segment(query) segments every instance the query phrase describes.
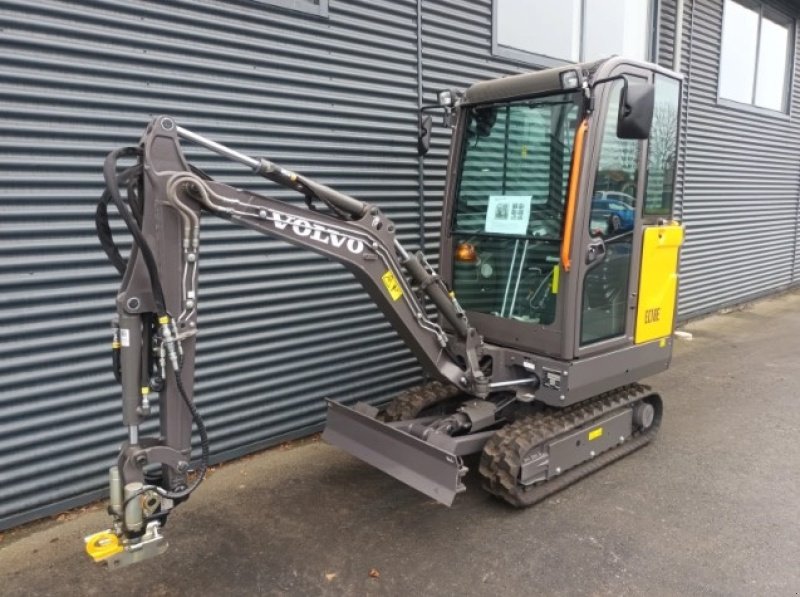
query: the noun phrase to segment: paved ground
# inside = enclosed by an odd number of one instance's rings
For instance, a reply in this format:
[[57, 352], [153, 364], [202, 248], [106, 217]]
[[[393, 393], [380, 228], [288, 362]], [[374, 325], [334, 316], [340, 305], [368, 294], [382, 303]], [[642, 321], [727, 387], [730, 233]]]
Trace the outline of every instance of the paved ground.
[[481, 493], [476, 477], [468, 478], [469, 490], [448, 510], [323, 443], [306, 443], [289, 450], [273, 450], [223, 467], [208, 480], [201, 491], [173, 516], [166, 530], [172, 547], [162, 558], [113, 574], [93, 565], [82, 555], [82, 535], [105, 527], [106, 515], [98, 509], [65, 521], [40, 523], [6, 535], [0, 546], [0, 593], [4, 595], [50, 594], [229, 595], [276, 594], [307, 595], [529, 595], [533, 594], [800, 595], [800, 293], [765, 301], [750, 308], [688, 325], [695, 339], [679, 341], [673, 369], [651, 380], [666, 398], [665, 423], [655, 443], [532, 509], [515, 511]]

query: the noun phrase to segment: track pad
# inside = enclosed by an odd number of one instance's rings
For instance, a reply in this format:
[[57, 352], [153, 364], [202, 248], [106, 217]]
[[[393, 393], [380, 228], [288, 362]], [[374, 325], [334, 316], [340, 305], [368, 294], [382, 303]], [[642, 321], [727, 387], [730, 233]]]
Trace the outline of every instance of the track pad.
[[328, 399], [327, 425], [322, 437], [326, 441], [386, 473], [439, 502], [451, 506], [456, 495], [466, 489], [460, 481], [466, 471], [459, 458], [452, 454], [374, 418], [377, 411], [366, 405], [358, 404], [352, 409]]

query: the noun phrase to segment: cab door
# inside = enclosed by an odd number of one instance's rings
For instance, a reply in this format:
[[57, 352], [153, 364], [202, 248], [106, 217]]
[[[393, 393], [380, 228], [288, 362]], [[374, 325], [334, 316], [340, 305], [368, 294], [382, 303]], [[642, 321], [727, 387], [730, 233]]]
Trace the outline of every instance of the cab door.
[[[647, 140], [621, 139], [615, 134], [620, 97], [624, 84], [622, 80], [613, 80], [602, 84], [605, 101], [598, 102], [604, 113], [596, 113], [593, 124], [596, 131], [590, 151], [594, 167], [584, 188], [583, 219], [574, 225], [582, 227], [582, 251], [580, 255], [575, 338], [576, 356], [585, 356], [630, 345], [643, 336], [637, 332], [637, 316], [641, 292], [644, 238], [648, 228], [659, 228], [659, 232], [648, 243], [658, 254], [663, 272], [666, 253], [674, 249], [675, 261], [671, 276], [658, 274], [650, 277], [660, 284], [664, 277], [660, 300], [670, 309], [668, 326], [663, 319], [660, 328], [669, 330], [663, 336], [671, 334], [677, 276], [674, 269], [677, 265], [676, 233], [664, 234], [663, 227], [671, 221], [677, 151], [679, 81], [645, 70], [626, 67], [624, 74], [629, 83], [656, 83], [656, 101], [651, 137]], [[654, 283], [649, 279], [648, 288]]]

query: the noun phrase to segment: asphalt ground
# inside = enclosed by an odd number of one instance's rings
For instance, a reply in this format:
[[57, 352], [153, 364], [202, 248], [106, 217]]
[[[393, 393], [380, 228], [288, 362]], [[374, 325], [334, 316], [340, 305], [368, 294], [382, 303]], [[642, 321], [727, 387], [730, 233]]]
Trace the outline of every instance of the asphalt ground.
[[672, 369], [648, 380], [665, 398], [665, 420], [655, 442], [531, 509], [517, 511], [483, 493], [476, 475], [467, 476], [468, 491], [448, 510], [359, 461], [318, 441], [307, 441], [235, 461], [217, 469], [195, 496], [172, 516], [166, 530], [171, 549], [161, 557], [114, 573], [91, 563], [83, 553], [82, 536], [107, 527], [108, 521], [101, 505], [3, 534], [0, 544], [0, 595], [603, 595], [799, 595], [800, 584], [800, 293], [791, 293], [687, 325], [693, 340], [678, 340]]

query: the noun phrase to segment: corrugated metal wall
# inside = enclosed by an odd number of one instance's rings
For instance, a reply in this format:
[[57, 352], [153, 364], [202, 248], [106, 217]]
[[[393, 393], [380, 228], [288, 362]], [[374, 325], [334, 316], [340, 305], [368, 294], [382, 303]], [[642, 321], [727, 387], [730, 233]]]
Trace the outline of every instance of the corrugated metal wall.
[[[435, 103], [437, 91], [448, 88], [464, 89], [475, 81], [522, 72], [531, 71], [531, 66], [492, 56], [492, 0], [475, 0], [468, 2], [457, 0], [422, 0], [422, 11], [423, 95], [427, 103]], [[442, 201], [451, 132], [435, 120], [430, 151], [424, 160], [425, 170], [425, 252], [434, 263], [438, 257], [438, 245], [440, 233]]]
[[[676, 41], [675, 30], [675, 24], [677, 17], [676, 0], [662, 0], [659, 2], [658, 19], [659, 31], [657, 53], [657, 62], [664, 67], [673, 69], [674, 59], [674, 46]], [[675, 215], [680, 220], [682, 213], [682, 192], [684, 185], [684, 177], [686, 129], [685, 125], [688, 120], [688, 93], [691, 83], [687, 77], [684, 81], [682, 92], [683, 96], [680, 137], [675, 186]], [[686, 29], [689, 23], [684, 14], [684, 35], [688, 36]], [[680, 70], [686, 75], [685, 63]]]
[[[0, 529], [101, 496], [105, 470], [122, 438], [117, 390], [108, 367], [109, 326], [117, 280], [93, 236], [93, 209], [102, 184], [101, 164], [108, 149], [135, 142], [151, 115], [168, 112], [186, 126], [252, 154], [265, 155], [383, 207], [397, 222], [402, 238], [411, 249], [419, 244], [422, 208], [425, 251], [436, 260], [449, 132], [437, 126], [424, 169], [425, 206], [419, 205], [416, 137], [418, 23], [417, 0], [331, 0], [328, 17], [284, 10], [252, 0], [177, 0], [170, 2], [91, 0], [81, 2], [4, 0], [0, 8], [0, 93], [4, 108], [0, 118], [0, 377], [5, 392], [0, 397]], [[422, 377], [412, 357], [347, 272], [335, 264], [219, 221], [204, 220], [197, 400], [209, 425], [215, 460], [231, 457], [318, 428], [324, 415], [322, 396], [381, 401]], [[715, 97], [722, 0], [686, 0], [683, 71], [690, 75], [686, 162], [683, 211], [688, 230], [680, 308], [684, 318], [800, 280], [797, 242], [799, 137], [794, 121], [717, 107]], [[420, 0], [422, 85], [426, 103], [445, 87], [465, 87], [476, 80], [530, 70], [530, 65], [491, 56], [492, 0]], [[268, 185], [201, 152], [191, 152], [197, 164], [224, 181], [266, 192]], [[676, 0], [660, 1], [659, 62], [671, 65]]]
[[[246, 0], [193, 0], [162, 2], [99, 0], [37, 2], [6, 0], [0, 6], [0, 93], [3, 108], [0, 117], [0, 386], [0, 529], [101, 495], [106, 470], [123, 438], [118, 391], [109, 369], [109, 325], [118, 281], [93, 235], [93, 211], [102, 186], [102, 159], [110, 149], [135, 142], [152, 114], [169, 113], [183, 125], [251, 154], [268, 156], [365, 200], [376, 202], [397, 222], [402, 240], [412, 248], [419, 245], [416, 138], [417, 80], [416, 0], [336, 0], [326, 19]], [[315, 429], [324, 420], [324, 398], [383, 400], [421, 378], [414, 359], [347, 271], [309, 253], [208, 218], [203, 224], [197, 402], [208, 424], [214, 458], [221, 459]], [[240, 168], [195, 151], [196, 163], [223, 180], [262, 191], [269, 187]]]
[[[800, 95], [795, 84], [791, 100], [791, 115], [762, 113], [719, 104], [716, 99], [721, 41], [723, 0], [685, 0], [682, 70], [688, 81], [688, 115], [685, 119], [685, 153], [681, 161], [683, 178], [677, 187], [684, 191], [679, 207], [687, 232], [683, 253], [679, 310], [683, 319], [749, 300], [782, 288], [799, 279], [797, 246], [800, 175], [800, 122], [795, 117], [800, 106]], [[662, 41], [673, 36], [675, 17], [675, 0], [663, 0]], [[769, 2], [789, 15], [798, 15], [798, 6]], [[663, 51], [660, 56], [661, 63], [671, 64], [672, 51]], [[800, 64], [795, 58], [794, 81], [800, 80]]]

